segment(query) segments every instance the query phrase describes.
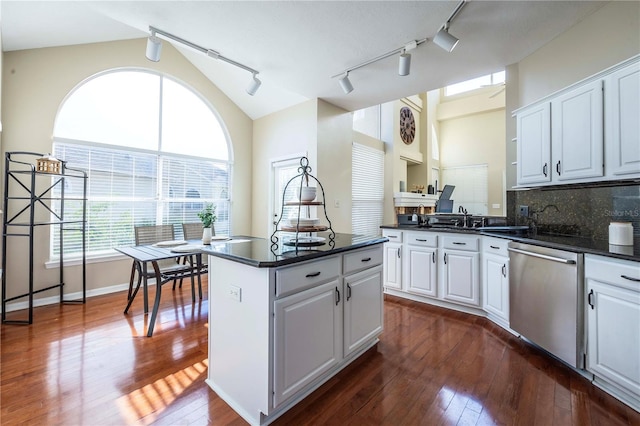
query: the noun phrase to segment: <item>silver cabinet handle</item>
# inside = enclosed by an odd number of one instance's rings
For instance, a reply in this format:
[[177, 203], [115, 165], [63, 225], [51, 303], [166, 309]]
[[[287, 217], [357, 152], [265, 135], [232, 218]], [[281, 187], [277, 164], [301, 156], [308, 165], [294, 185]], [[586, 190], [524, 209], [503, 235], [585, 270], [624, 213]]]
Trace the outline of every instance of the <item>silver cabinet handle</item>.
[[395, 238], [393, 239], [398, 238], [397, 236], [393, 235], [388, 235], [387, 238]]
[[316, 277], [320, 275], [321, 273], [319, 270], [318, 272], [312, 273], [307, 274], [305, 277], [308, 278]]
[[498, 246], [490, 245], [490, 248], [498, 250], [500, 247]]
[[402, 257], [401, 256], [401, 250], [402, 249], [398, 248], [397, 253], [398, 258]]
[[335, 302], [336, 306], [340, 303], [340, 293], [338, 288], [336, 285], [335, 290], [336, 298]]
[[558, 262], [566, 264], [576, 264], [576, 261], [570, 259], [566, 259], [553, 256], [546, 255], [538, 253], [526, 251], [518, 249], [512, 248], [508, 248], [508, 251], [517, 253], [533, 257], [541, 258], [547, 260]]
[[435, 263], [436, 261], [435, 256], [435, 252], [436, 251], [432, 252], [432, 263]]
[[361, 259], [361, 262], [367, 262], [371, 261], [371, 258], [369, 257], [367, 258]]
[[507, 278], [505, 277], [507, 277], [506, 272], [506, 264], [503, 264], [502, 269], [502, 273], [503, 277]]
[[454, 245], [466, 245], [466, 243], [464, 242], [453, 242]]
[[416, 241], [423, 242], [427, 242], [427, 240], [425, 239], [416, 239]]
[[444, 264], [447, 264], [447, 253], [444, 253]]

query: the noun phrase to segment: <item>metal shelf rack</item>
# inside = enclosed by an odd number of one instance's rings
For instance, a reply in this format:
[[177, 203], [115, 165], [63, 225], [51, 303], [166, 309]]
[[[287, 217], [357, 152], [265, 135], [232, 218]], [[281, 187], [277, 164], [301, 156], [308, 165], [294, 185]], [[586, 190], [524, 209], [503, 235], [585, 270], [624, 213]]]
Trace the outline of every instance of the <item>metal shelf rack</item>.
[[[44, 154], [31, 152], [16, 152], [6, 152], [5, 158], [3, 234], [2, 249], [2, 322], [9, 324], [33, 324], [34, 295], [46, 291], [59, 288], [60, 303], [81, 304], [86, 303], [86, 229], [87, 175], [85, 171], [68, 167], [65, 161], [61, 161], [58, 173], [37, 170], [35, 163]], [[59, 252], [59, 282], [36, 290], [34, 282], [34, 229], [46, 226], [59, 226], [59, 238], [55, 243]], [[64, 235], [68, 232], [81, 232], [82, 248], [82, 298], [68, 301], [64, 296]], [[24, 293], [8, 297], [7, 278], [8, 274], [7, 263], [9, 241], [15, 238], [28, 238], [28, 290]], [[28, 297], [28, 320], [7, 319], [7, 303]], [[65, 194], [67, 180], [82, 180], [82, 197], [70, 197]], [[81, 202], [81, 218], [68, 219], [65, 215], [65, 204], [71, 201]], [[12, 255], [16, 255], [16, 244], [11, 244]], [[42, 213], [49, 214], [50, 220], [42, 220]], [[57, 209], [51, 206], [59, 202]]]

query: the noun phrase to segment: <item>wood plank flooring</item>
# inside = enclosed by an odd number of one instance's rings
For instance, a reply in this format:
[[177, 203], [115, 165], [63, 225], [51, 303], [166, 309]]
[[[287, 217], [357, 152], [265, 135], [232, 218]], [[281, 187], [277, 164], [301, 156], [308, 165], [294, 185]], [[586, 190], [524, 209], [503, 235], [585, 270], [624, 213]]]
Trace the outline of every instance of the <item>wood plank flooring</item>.
[[[482, 318], [387, 296], [385, 303], [385, 330], [378, 345], [275, 422], [279, 425], [323, 424], [349, 425], [640, 425], [640, 414], [599, 390], [573, 371]], [[59, 305], [36, 308], [32, 326], [1, 325], [0, 424], [5, 425], [241, 425], [246, 423], [204, 383], [207, 366], [207, 299], [192, 305], [189, 286], [181, 290], [166, 288], [153, 337], [145, 337], [147, 316], [143, 315], [141, 297], [134, 302], [130, 315], [123, 315], [126, 293], [89, 298], [86, 305]]]

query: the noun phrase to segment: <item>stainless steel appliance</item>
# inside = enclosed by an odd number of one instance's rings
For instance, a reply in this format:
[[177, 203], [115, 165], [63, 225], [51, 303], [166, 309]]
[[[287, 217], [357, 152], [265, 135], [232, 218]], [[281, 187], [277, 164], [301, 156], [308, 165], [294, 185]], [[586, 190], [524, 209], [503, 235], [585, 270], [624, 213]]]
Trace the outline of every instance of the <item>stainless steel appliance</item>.
[[584, 313], [583, 254], [553, 249], [515, 242], [509, 242], [510, 272], [510, 327], [522, 336], [575, 368], [584, 368], [585, 341], [584, 336]]

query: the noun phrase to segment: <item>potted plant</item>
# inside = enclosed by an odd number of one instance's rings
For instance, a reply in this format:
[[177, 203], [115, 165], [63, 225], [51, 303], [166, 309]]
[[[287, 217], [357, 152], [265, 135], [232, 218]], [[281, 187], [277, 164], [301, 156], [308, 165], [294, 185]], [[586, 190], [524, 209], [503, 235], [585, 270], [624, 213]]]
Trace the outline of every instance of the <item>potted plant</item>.
[[197, 214], [203, 225], [203, 239], [202, 237], [203, 244], [210, 244], [212, 236], [215, 235], [214, 224], [217, 219], [215, 212], [215, 206], [211, 203], [207, 203], [204, 208], [204, 209], [197, 213]]

